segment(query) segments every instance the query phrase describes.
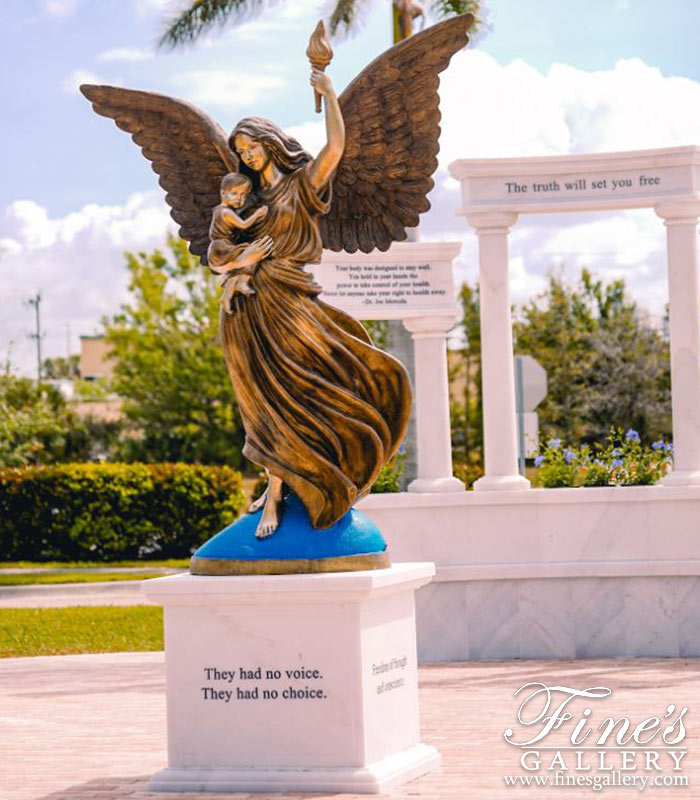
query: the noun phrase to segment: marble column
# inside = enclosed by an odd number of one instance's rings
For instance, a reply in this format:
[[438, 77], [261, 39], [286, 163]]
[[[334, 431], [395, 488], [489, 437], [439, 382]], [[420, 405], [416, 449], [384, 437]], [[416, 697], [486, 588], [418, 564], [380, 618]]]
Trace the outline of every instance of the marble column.
[[484, 439], [484, 459], [485, 475], [474, 484], [475, 491], [504, 490], [520, 490], [529, 488], [530, 482], [519, 474], [515, 400], [515, 390], [511, 311], [509, 287], [508, 236], [509, 229], [517, 220], [517, 213], [492, 211], [468, 213], [467, 220], [475, 228], [479, 242], [481, 343], [482, 363]]
[[414, 342], [415, 376], [415, 402], [417, 410], [417, 477], [408, 486], [408, 492], [444, 492], [465, 491], [464, 484], [452, 475], [451, 439], [446, 335], [456, 322], [455, 314], [404, 318], [404, 325], [411, 334]]
[[698, 277], [698, 259], [697, 228], [700, 211], [700, 200], [681, 200], [662, 203], [654, 209], [663, 220], [667, 230], [667, 248], [669, 295], [671, 377], [674, 464], [672, 472], [662, 482], [667, 485], [700, 485], [700, 295]]

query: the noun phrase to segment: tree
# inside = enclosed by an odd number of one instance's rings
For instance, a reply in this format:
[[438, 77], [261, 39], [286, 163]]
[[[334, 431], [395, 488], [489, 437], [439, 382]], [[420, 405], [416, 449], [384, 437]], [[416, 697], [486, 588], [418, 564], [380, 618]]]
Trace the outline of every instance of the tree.
[[37, 385], [36, 381], [25, 378], [20, 378], [6, 372], [0, 376], [0, 466], [18, 467], [39, 464], [48, 464], [80, 458], [83, 454], [85, 443], [85, 429], [70, 409], [60, 392], [48, 384]]
[[513, 324], [516, 352], [533, 355], [548, 372], [548, 395], [537, 409], [542, 435], [560, 437], [572, 442], [603, 439], [611, 425], [636, 429], [644, 438], [670, 433], [670, 378], [668, 345], [659, 331], [650, 326], [626, 292], [624, 281], [618, 280], [605, 284], [584, 269], [576, 285], [571, 287], [552, 275], [547, 291], [523, 306], [520, 319]]
[[169, 238], [169, 259], [157, 250], [152, 253], [126, 254], [131, 300], [110, 320], [105, 320], [106, 339], [116, 362], [110, 388], [124, 400], [123, 410], [132, 428], [132, 435], [124, 439], [124, 456], [128, 459], [151, 461], [183, 461], [209, 464], [223, 463], [236, 467], [241, 465], [244, 434], [219, 344], [218, 322], [219, 310], [213, 279], [189, 253], [185, 241]]
[[478, 288], [465, 283], [460, 287], [459, 298], [462, 309], [462, 316], [459, 325], [464, 343], [462, 347], [451, 351], [450, 379], [452, 387], [451, 396], [451, 422], [453, 459], [455, 464], [476, 468], [481, 466], [483, 457], [482, 379], [481, 358], [481, 340], [479, 294]]
[[66, 358], [61, 356], [50, 358], [44, 358], [42, 366], [42, 376], [46, 379], [72, 379], [80, 377], [79, 363], [80, 359], [80, 355], [72, 355]]
[[[193, 42], [205, 33], [230, 21], [235, 24], [243, 21], [262, 5], [258, 0], [192, 0], [189, 5], [169, 21], [160, 41], [161, 46], [174, 47]], [[343, 34], [355, 31], [358, 27], [359, 13], [363, 4], [360, 0], [336, 0], [329, 18], [329, 28], [331, 35]], [[411, 35], [415, 18], [423, 15], [422, 5], [415, 0], [393, 0], [392, 7], [394, 26], [394, 43], [399, 42]], [[430, 11], [439, 18], [470, 12], [478, 19], [482, 0], [431, 0]]]

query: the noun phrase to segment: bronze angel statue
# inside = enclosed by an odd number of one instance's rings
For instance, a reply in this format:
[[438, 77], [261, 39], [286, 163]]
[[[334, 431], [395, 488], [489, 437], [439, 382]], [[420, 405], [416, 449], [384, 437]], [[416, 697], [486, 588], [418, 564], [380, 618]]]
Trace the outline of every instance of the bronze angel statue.
[[[315, 158], [270, 120], [254, 117], [241, 119], [228, 137], [219, 125], [190, 103], [157, 94], [106, 86], [85, 85], [80, 88], [98, 114], [111, 118], [136, 141], [158, 175], [173, 217], [192, 252], [230, 284], [221, 317], [222, 348], [245, 428], [244, 456], [267, 471], [269, 486], [253, 508], [257, 540], [263, 540], [280, 527], [285, 491], [299, 499], [314, 530], [333, 527], [371, 487], [381, 467], [389, 461], [403, 440], [410, 415], [411, 393], [406, 371], [395, 358], [375, 347], [359, 322], [318, 298], [321, 289], [304, 266], [320, 262], [322, 249], [371, 252], [406, 238], [406, 229], [418, 225], [420, 213], [427, 211], [439, 146], [438, 74], [448, 66], [451, 56], [466, 45], [471, 15], [461, 15], [438, 24], [383, 52], [337, 97], [329, 76], [313, 67], [310, 83], [324, 101], [327, 142]], [[227, 226], [236, 231], [227, 242]]]

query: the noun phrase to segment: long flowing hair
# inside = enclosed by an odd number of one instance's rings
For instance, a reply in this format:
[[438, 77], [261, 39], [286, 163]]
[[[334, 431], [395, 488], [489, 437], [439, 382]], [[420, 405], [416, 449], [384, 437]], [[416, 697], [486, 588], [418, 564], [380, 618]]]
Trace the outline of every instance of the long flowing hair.
[[[243, 119], [236, 125], [229, 138], [229, 145], [238, 157], [235, 145], [235, 137], [239, 134], [244, 134], [263, 144], [276, 166], [284, 173], [290, 173], [303, 166], [312, 160], [312, 156], [304, 150], [298, 141], [284, 132], [272, 121], [258, 117], [248, 117]], [[259, 174], [247, 167], [239, 157], [239, 170], [250, 177], [254, 182], [255, 187], [259, 187]]]

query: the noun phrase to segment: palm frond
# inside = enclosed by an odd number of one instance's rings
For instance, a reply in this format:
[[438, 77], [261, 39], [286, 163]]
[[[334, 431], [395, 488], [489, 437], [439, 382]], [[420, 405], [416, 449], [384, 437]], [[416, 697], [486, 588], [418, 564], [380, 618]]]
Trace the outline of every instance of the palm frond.
[[159, 46], [168, 48], [172, 48], [191, 43], [216, 26], [220, 26], [228, 21], [239, 22], [243, 21], [262, 8], [266, 0], [193, 0], [190, 5], [169, 21], [166, 28], [159, 41]]
[[470, 13], [474, 16], [474, 22], [471, 27], [470, 32], [470, 37], [479, 30], [483, 23], [484, 19], [484, 12], [482, 0], [432, 0], [430, 7], [431, 14], [439, 19], [461, 14]]
[[357, 31], [364, 15], [365, 8], [367, 4], [367, 0], [337, 0], [333, 7], [328, 19], [329, 33], [333, 36], [342, 36]]

